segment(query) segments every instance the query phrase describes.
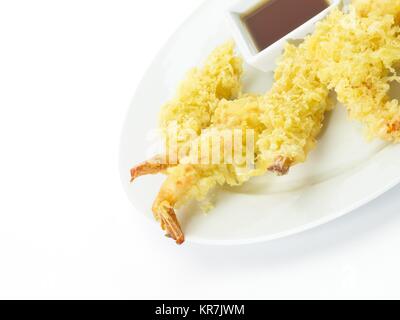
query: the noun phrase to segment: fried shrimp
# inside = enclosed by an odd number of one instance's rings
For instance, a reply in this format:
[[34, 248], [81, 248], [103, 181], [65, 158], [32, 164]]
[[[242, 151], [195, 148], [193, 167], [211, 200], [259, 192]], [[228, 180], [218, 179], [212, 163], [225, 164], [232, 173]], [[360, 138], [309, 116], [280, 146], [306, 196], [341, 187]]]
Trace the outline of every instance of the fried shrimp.
[[[234, 42], [228, 42], [214, 50], [209, 56], [204, 64], [203, 68], [195, 68], [190, 71], [180, 85], [175, 97], [163, 106], [160, 115], [160, 126], [163, 131], [165, 138], [167, 151], [165, 155], [159, 155], [131, 169], [131, 182], [137, 178], [144, 175], [161, 173], [171, 166], [179, 162], [179, 158], [185, 156], [187, 152], [189, 143], [201, 134], [201, 130], [209, 127], [213, 113], [216, 107], [221, 100], [234, 99], [240, 95], [241, 89], [240, 79], [242, 74], [242, 60], [234, 55]], [[170, 141], [169, 136], [170, 132], [174, 133], [174, 141]], [[174, 157], [169, 157], [170, 152], [174, 154]], [[168, 150], [174, 148], [174, 150]]]
[[184, 153], [188, 142], [192, 140], [197, 136], [201, 134], [201, 130], [208, 127], [211, 122], [212, 115], [220, 100], [225, 99], [229, 100], [237, 98], [241, 92], [242, 60], [234, 54], [234, 42], [227, 42], [217, 48], [210, 54], [202, 68], [195, 68], [190, 71], [180, 85], [174, 98], [162, 107], [160, 115], [160, 127], [166, 132], [177, 131], [177, 141], [171, 142], [167, 140], [167, 148], [172, 147], [168, 144], [174, 144], [177, 148], [177, 154]]
[[281, 60], [275, 73], [275, 82], [272, 88], [263, 99], [264, 108], [265, 112], [260, 116], [265, 128], [257, 143], [261, 152], [260, 161], [264, 162], [268, 169], [280, 175], [286, 174], [291, 166], [305, 161], [310, 151], [315, 147], [317, 137], [323, 125], [324, 115], [332, 106], [329, 96], [329, 90], [317, 79], [317, 71], [312, 62], [312, 56], [308, 43], [311, 39], [307, 39], [298, 47], [288, 44]]
[[321, 23], [309, 42], [315, 52], [314, 63], [318, 68], [318, 78], [329, 89], [333, 89], [337, 94], [337, 100], [346, 106], [350, 118], [361, 122], [365, 127], [366, 135], [368, 139], [379, 138], [391, 142], [400, 142], [400, 109], [399, 100], [390, 98], [391, 84], [400, 81], [396, 68], [400, 60], [400, 29], [397, 23], [400, 11], [400, 0], [381, 0], [377, 1], [365, 0], [357, 0], [348, 14], [337, 10]]
[[[191, 200], [204, 201], [210, 190], [219, 185], [237, 186], [250, 179], [254, 171], [254, 167], [248, 167], [245, 159], [248, 145], [254, 145], [245, 134], [246, 130], [250, 129], [253, 135], [250, 139], [256, 139], [265, 128], [259, 119], [259, 115], [263, 112], [259, 97], [252, 95], [246, 95], [234, 101], [221, 100], [216, 108], [209, 128], [203, 131], [201, 135], [192, 141], [190, 150], [185, 158], [180, 159], [180, 164], [167, 169], [167, 176], [153, 205], [153, 215], [159, 220], [164, 231], [179, 244], [183, 243], [184, 236], [176, 217], [175, 211]], [[240, 143], [242, 152], [239, 157], [232, 154], [227, 154], [226, 150], [233, 152], [225, 147], [234, 143]], [[205, 156], [198, 151], [203, 148], [211, 148], [212, 139], [219, 139], [221, 143], [214, 151], [207, 152]], [[240, 130], [239, 140], [232, 136]], [[253, 158], [257, 151], [251, 150]]]

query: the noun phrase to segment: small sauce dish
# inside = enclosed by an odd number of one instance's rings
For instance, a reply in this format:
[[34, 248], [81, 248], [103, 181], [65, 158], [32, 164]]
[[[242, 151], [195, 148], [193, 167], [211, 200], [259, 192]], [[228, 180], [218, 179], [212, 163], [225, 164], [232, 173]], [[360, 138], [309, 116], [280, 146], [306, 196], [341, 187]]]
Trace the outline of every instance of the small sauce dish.
[[288, 40], [298, 40], [313, 32], [316, 23], [324, 18], [335, 8], [342, 4], [342, 0], [240, 0], [233, 7], [228, 10], [227, 17], [233, 36], [237, 44], [239, 50], [248, 64], [264, 72], [273, 71], [276, 67], [276, 61], [282, 53], [285, 45]]

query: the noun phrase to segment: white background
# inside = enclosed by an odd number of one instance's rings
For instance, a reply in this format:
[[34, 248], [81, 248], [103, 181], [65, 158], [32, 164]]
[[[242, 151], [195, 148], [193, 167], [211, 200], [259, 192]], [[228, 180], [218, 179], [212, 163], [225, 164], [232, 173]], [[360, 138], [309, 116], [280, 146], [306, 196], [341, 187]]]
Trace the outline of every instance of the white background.
[[160, 47], [202, 0], [157, 0], [151, 1], [119, 0], [0, 0], [0, 294], [0, 298], [104, 298], [136, 299], [157, 298], [167, 299], [260, 298], [400, 298], [400, 252], [400, 186], [367, 206], [337, 221], [300, 235], [268, 244], [225, 248], [186, 244], [181, 248], [162, 237], [159, 229], [131, 206], [122, 190], [118, 172], [118, 144], [123, 121], [136, 86]]

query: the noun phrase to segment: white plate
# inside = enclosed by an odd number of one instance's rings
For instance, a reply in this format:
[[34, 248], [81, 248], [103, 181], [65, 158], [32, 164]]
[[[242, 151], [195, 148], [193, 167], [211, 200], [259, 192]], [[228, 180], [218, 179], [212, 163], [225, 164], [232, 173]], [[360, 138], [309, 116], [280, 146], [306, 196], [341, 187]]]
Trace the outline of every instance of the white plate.
[[[275, 177], [271, 175], [256, 179], [240, 188], [217, 190], [216, 207], [206, 216], [194, 204], [178, 212], [188, 241], [209, 244], [229, 245], [262, 242], [298, 233], [328, 222], [354, 210], [379, 196], [400, 182], [400, 147], [389, 145], [379, 141], [367, 143], [363, 137], [361, 127], [358, 123], [347, 121], [344, 107], [338, 106], [328, 118], [317, 149], [311, 154], [308, 163], [293, 168], [287, 177]], [[120, 154], [120, 172], [123, 184], [129, 198], [136, 208], [147, 215], [152, 219], [151, 208], [154, 199], [163, 180], [164, 176], [152, 176], [139, 178], [133, 185], [129, 184], [129, 168], [148, 157], [149, 144], [148, 135], [157, 125], [157, 115], [162, 104], [173, 95], [177, 85], [190, 68], [200, 64], [212, 49], [230, 38], [229, 30], [223, 18], [225, 10], [232, 4], [231, 0], [208, 0], [194, 13], [174, 35], [160, 52], [144, 77], [138, 89], [128, 113], [122, 135]], [[272, 74], [263, 74], [247, 66], [244, 81], [245, 90], [263, 93], [272, 85]]]

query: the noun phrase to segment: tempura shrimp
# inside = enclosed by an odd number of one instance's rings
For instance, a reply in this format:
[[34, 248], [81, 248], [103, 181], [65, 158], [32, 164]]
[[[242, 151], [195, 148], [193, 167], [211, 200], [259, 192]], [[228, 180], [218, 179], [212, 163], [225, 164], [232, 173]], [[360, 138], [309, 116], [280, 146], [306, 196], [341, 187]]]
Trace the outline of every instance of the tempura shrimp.
[[259, 160], [265, 163], [269, 170], [279, 175], [286, 175], [291, 166], [304, 162], [311, 150], [315, 147], [318, 136], [322, 128], [325, 115], [332, 107], [329, 91], [317, 78], [317, 71], [312, 63], [311, 54], [307, 44], [309, 40], [307, 38], [304, 43], [297, 47], [291, 44], [287, 45], [283, 56], [275, 73], [275, 81], [271, 89], [263, 98], [264, 112], [260, 118], [265, 127], [257, 142], [260, 152]]
[[162, 107], [160, 115], [160, 126], [163, 131], [165, 136], [170, 132], [174, 130], [178, 133], [178, 140], [173, 144], [176, 144], [178, 154], [183, 154], [189, 142], [201, 134], [201, 130], [210, 126], [212, 116], [219, 102], [224, 99], [230, 100], [235, 99], [239, 96], [241, 92], [242, 60], [234, 54], [234, 43], [230, 41], [218, 47], [210, 54], [202, 68], [195, 68], [190, 71], [180, 85], [174, 98], [168, 102]]
[[315, 64], [319, 66], [318, 76], [321, 82], [329, 89], [333, 89], [337, 94], [337, 100], [346, 106], [350, 118], [364, 123], [367, 139], [379, 138], [391, 142], [400, 142], [400, 105], [398, 100], [391, 97], [390, 92], [392, 83], [400, 83], [396, 68], [400, 60], [400, 28], [397, 23], [400, 11], [400, 0], [381, 0], [377, 1], [365, 0], [358, 0], [347, 15], [338, 10], [321, 23], [317, 31], [312, 37], [312, 45], [315, 52]]

